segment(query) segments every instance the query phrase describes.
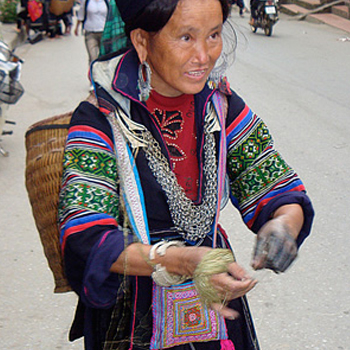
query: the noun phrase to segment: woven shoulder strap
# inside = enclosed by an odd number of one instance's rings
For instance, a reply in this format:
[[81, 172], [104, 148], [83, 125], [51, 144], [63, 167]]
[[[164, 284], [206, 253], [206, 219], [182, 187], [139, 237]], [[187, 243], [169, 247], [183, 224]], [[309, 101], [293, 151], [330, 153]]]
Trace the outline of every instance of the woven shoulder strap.
[[[145, 206], [143, 191], [140, 184], [140, 180], [134, 157], [126, 141], [121, 127], [115, 114], [111, 112], [107, 117], [111, 125], [114, 139], [116, 159], [117, 161], [118, 172], [123, 199], [129, 221], [134, 232], [142, 243], [146, 244], [150, 244], [150, 239], [148, 223]], [[116, 110], [116, 113], [124, 113], [120, 110]]]
[[225, 188], [226, 170], [227, 151], [226, 146], [226, 120], [228, 109], [228, 105], [226, 96], [220, 92], [216, 91], [213, 96], [213, 101], [214, 107], [218, 116], [220, 125], [220, 133], [219, 150], [217, 180], [218, 188], [218, 201], [217, 211], [213, 227], [214, 232], [213, 237], [213, 247], [216, 248], [217, 234], [217, 229], [221, 204]]

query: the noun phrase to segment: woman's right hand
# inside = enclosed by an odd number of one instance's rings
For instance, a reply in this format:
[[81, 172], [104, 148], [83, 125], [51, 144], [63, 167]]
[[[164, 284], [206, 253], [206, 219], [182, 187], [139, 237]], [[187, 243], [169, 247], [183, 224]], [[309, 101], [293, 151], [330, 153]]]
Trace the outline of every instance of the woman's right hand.
[[238, 312], [226, 306], [225, 303], [229, 302], [229, 301], [243, 296], [253, 289], [257, 283], [257, 280], [252, 279], [242, 267], [235, 262], [228, 264], [228, 272], [224, 273], [216, 274], [211, 277], [211, 283], [223, 300], [222, 304], [215, 303], [210, 306], [225, 318], [234, 319], [240, 316]]
[[[220, 313], [223, 317], [232, 319], [239, 316], [238, 312], [227, 307], [224, 304], [229, 301], [244, 295], [254, 288], [257, 283], [257, 281], [251, 278], [247, 273], [244, 268], [235, 262], [228, 264], [226, 273], [213, 274], [210, 280], [211, 283], [223, 300], [223, 304], [215, 304], [211, 305], [212, 308]], [[203, 258], [205, 254], [209, 252], [212, 249], [208, 247], [187, 247], [183, 248], [173, 248], [176, 249], [182, 249], [183, 257], [181, 260], [183, 262], [182, 266], [186, 268], [186, 274], [183, 270], [182, 274], [185, 274], [192, 276], [197, 266]], [[166, 269], [169, 269], [168, 265]]]

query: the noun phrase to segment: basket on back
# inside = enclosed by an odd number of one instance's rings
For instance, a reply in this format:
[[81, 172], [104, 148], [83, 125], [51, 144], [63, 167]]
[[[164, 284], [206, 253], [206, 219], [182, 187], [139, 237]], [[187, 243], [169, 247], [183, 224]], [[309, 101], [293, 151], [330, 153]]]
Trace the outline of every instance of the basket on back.
[[[27, 151], [25, 175], [26, 186], [34, 218], [40, 237], [48, 264], [53, 274], [55, 284], [54, 293], [62, 293], [72, 290], [67, 280], [64, 272], [63, 259], [59, 240], [58, 217], [58, 208], [59, 194], [63, 169], [63, 158], [66, 139], [70, 122], [73, 112], [69, 112], [64, 114], [45, 119], [38, 122], [29, 127], [25, 135], [26, 153]], [[94, 93], [90, 93], [85, 100], [98, 107], [96, 98]]]
[[53, 15], [59, 16], [65, 13], [69, 13], [69, 12], [72, 8], [74, 4], [74, 0], [51, 0], [50, 3], [49, 7], [50, 13], [55, 14]]
[[55, 286], [54, 293], [60, 293], [70, 291], [71, 289], [64, 273], [63, 263], [59, 240], [59, 233], [57, 221], [58, 201], [63, 166], [62, 163], [65, 144], [72, 112], [64, 114], [43, 120], [31, 126], [26, 133], [26, 151], [27, 151], [25, 176], [27, 189], [35, 221], [49, 266], [54, 276]]

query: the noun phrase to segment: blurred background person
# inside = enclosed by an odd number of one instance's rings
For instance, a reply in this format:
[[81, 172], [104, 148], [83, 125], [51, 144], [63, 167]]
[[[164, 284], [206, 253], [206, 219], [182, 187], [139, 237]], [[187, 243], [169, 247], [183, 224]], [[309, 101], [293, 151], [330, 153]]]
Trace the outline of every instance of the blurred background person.
[[[109, 0], [81, 0], [79, 9], [77, 13], [77, 21], [76, 26], [74, 31], [75, 35], [79, 35], [79, 32], [82, 26], [85, 39], [85, 43], [88, 55], [89, 68], [94, 60], [98, 58], [99, 54], [102, 36], [107, 16], [109, 5]], [[92, 86], [89, 88], [92, 89]]]

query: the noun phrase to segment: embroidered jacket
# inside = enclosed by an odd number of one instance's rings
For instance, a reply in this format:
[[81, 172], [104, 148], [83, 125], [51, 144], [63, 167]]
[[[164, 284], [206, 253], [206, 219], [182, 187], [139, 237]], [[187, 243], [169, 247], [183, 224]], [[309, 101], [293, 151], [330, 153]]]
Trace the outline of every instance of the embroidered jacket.
[[[124, 237], [119, 225], [122, 221], [122, 213], [119, 208], [119, 183], [111, 128], [104, 114], [114, 110], [117, 105], [134, 121], [146, 127], [160, 144], [163, 153], [169, 161], [169, 155], [159, 127], [143, 103], [139, 102], [137, 84], [137, 57], [134, 51], [129, 51], [124, 56], [95, 62], [92, 72], [100, 110], [86, 102], [82, 102], [74, 113], [67, 140], [64, 161], [64, 171], [60, 196], [59, 222], [61, 233], [61, 241], [67, 277], [72, 287], [78, 294], [86, 307], [94, 309], [109, 309], [114, 305], [121, 279], [118, 275], [109, 272], [110, 267], [124, 249]], [[305, 218], [303, 227], [297, 242], [299, 247], [310, 232], [313, 215], [313, 210], [303, 184], [295, 172], [285, 161], [275, 148], [271, 134], [263, 121], [251, 111], [241, 98], [233, 92], [228, 98], [228, 111], [226, 121], [227, 167], [231, 201], [240, 212], [245, 223], [253, 232], [257, 232], [277, 208], [286, 204], [299, 203], [303, 208]], [[176, 236], [165, 193], [157, 182], [148, 166], [145, 155], [140, 150], [135, 159], [145, 200], [145, 204], [152, 241], [160, 239], [159, 232], [163, 232], [170, 239]], [[199, 192], [196, 204], [201, 202], [204, 190], [203, 169], [203, 122], [214, 92], [206, 86], [201, 93], [195, 95], [195, 111], [197, 138], [197, 154], [199, 161]], [[228, 247], [227, 236], [221, 232], [219, 236], [218, 246]], [[250, 346], [242, 344], [243, 349], [257, 349], [253, 335]], [[94, 341], [85, 328], [85, 337], [90, 337], [87, 342], [91, 345]], [[207, 237], [202, 244], [211, 245], [211, 237]], [[151, 232], [158, 232], [154, 237]], [[129, 243], [134, 239], [129, 236]], [[218, 142], [219, 135], [215, 135]]]

